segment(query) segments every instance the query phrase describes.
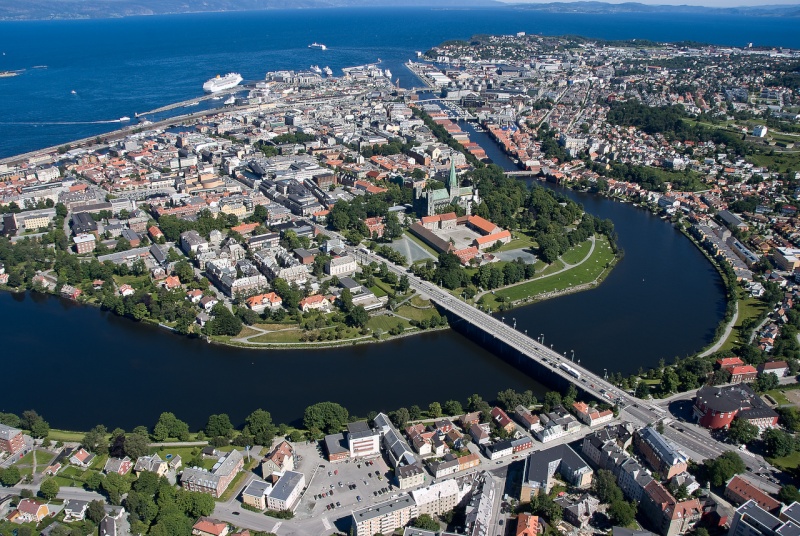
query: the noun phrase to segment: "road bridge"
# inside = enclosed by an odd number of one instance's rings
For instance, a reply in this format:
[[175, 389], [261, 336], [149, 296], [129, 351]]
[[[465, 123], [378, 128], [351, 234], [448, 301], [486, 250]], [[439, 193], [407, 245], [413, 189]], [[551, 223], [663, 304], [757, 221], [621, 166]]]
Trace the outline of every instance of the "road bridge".
[[527, 330], [523, 332], [459, 299], [436, 285], [418, 278], [403, 268], [363, 249], [350, 251], [365, 264], [372, 262], [383, 263], [398, 276], [408, 276], [411, 288], [426, 296], [450, 317], [452, 327], [478, 336], [479, 342], [494, 349], [502, 348], [500, 355], [517, 366], [534, 371], [533, 376], [564, 385], [573, 384], [581, 391], [601, 401], [619, 405], [630, 419], [643, 424], [652, 423], [666, 415], [665, 410], [645, 403], [613, 385], [598, 375], [538, 341], [528, 337]]

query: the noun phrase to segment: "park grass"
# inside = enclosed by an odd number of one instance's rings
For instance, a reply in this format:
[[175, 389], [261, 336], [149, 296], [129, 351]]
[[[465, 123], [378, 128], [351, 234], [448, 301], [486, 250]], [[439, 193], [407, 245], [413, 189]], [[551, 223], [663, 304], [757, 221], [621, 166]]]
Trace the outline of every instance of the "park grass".
[[372, 287], [370, 287], [370, 289], [377, 298], [381, 298], [382, 297], [387, 296], [387, 293], [381, 286], [376, 283], [376, 285]]
[[484, 304], [495, 310], [499, 303], [498, 298], [503, 302], [512, 302], [548, 293], [561, 291], [594, 281], [602, 275], [608, 264], [614, 260], [614, 254], [611, 249], [606, 238], [597, 238], [594, 251], [591, 256], [582, 264], [550, 277], [543, 277], [549, 273], [552, 273], [564, 267], [552, 269], [559, 261], [552, 264], [532, 280], [484, 295], [482, 299]]
[[770, 397], [780, 406], [787, 405], [791, 405], [792, 403], [780, 389], [775, 389], [767, 392], [766, 391], [766, 395]]
[[239, 338], [243, 338], [261, 333], [260, 331], [257, 331], [247, 326], [244, 326], [240, 333], [235, 337]]
[[412, 305], [419, 307], [429, 307], [431, 304], [429, 300], [426, 300], [422, 298], [418, 295], [414, 295], [409, 301]]
[[173, 456], [179, 455], [182, 459], [182, 463], [185, 464], [195, 456], [195, 452], [199, 453], [203, 447], [159, 447], [157, 448], [151, 448], [149, 451], [150, 454], [158, 454], [161, 459], [166, 460], [166, 454], [172, 454]]
[[783, 152], [775, 151], [772, 155], [765, 153], [759, 153], [747, 156], [745, 160], [758, 166], [765, 167], [771, 171], [775, 171], [783, 173], [800, 170], [800, 152]]
[[290, 327], [296, 327], [298, 326], [297, 322], [290, 321], [285, 323], [263, 323], [253, 324], [254, 327], [268, 331], [273, 331], [284, 330]]
[[251, 342], [261, 343], [270, 342], [300, 342], [300, 338], [304, 332], [298, 328], [293, 330], [278, 331], [257, 336], [248, 340]]
[[512, 251], [510, 250], [532, 248], [537, 245], [536, 244], [535, 240], [529, 235], [520, 231], [512, 232], [513, 239], [509, 242], [501, 246], [496, 252]]
[[750, 297], [738, 302], [739, 314], [736, 322], [728, 337], [720, 348], [720, 351], [729, 351], [740, 344], [746, 343], [749, 333], [744, 333], [741, 328], [743, 323], [748, 320], [758, 317], [766, 308], [765, 303], [757, 298]]
[[564, 263], [572, 265], [576, 264], [585, 259], [591, 248], [591, 240], [587, 240], [570, 249], [561, 256], [561, 259]]
[[113, 278], [117, 285], [120, 286], [124, 284], [128, 284], [135, 289], [139, 289], [144, 288], [150, 285], [151, 281], [148, 275], [144, 275], [140, 276], [130, 275], [122, 276], [114, 275]]
[[425, 309], [420, 309], [407, 305], [403, 305], [395, 311], [400, 316], [417, 321], [428, 320], [438, 313], [434, 307], [432, 307]]
[[385, 315], [380, 315], [378, 316], [371, 317], [367, 324], [367, 327], [374, 331], [381, 330], [385, 333], [398, 326], [404, 329], [410, 327], [407, 321], [401, 318]]
[[791, 454], [787, 456], [778, 458], [770, 458], [768, 459], [771, 464], [785, 471], [787, 470], [796, 469], [800, 464], [800, 451], [796, 451]]
[[83, 432], [67, 431], [65, 430], [51, 429], [48, 434], [48, 439], [55, 442], [59, 441], [64, 442], [80, 442], [83, 440], [85, 433]]

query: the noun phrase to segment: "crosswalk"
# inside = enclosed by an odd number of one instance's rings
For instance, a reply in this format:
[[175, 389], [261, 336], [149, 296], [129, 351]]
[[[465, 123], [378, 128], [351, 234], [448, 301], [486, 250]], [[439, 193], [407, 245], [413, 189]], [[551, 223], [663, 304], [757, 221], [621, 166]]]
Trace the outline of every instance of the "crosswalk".
[[283, 522], [282, 521], [278, 521], [274, 527], [273, 527], [271, 532], [275, 533], [276, 534], [278, 533], [278, 529], [279, 529]]
[[332, 526], [331, 524], [326, 517], [322, 517], [321, 519], [324, 527], [326, 531], [332, 530]]

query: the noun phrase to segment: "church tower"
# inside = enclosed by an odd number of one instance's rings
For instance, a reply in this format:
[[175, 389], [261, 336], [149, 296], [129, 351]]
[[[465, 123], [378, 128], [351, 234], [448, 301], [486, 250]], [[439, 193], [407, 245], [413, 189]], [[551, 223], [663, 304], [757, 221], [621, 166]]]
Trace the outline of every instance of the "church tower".
[[454, 158], [451, 157], [450, 162], [450, 171], [448, 179], [446, 186], [448, 191], [449, 197], [451, 201], [456, 198], [459, 194], [459, 184], [455, 168], [455, 163]]

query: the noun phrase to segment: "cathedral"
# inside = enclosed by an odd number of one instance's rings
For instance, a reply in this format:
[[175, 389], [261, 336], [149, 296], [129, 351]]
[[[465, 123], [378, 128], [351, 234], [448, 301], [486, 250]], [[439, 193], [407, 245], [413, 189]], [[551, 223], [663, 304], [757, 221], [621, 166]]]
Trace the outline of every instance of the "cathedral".
[[415, 188], [414, 207], [419, 217], [434, 215], [438, 213], [452, 211], [452, 204], [464, 208], [467, 215], [471, 214], [472, 206], [479, 204], [478, 190], [471, 187], [460, 187], [455, 168], [455, 162], [451, 158], [449, 175], [444, 188], [435, 190]]

